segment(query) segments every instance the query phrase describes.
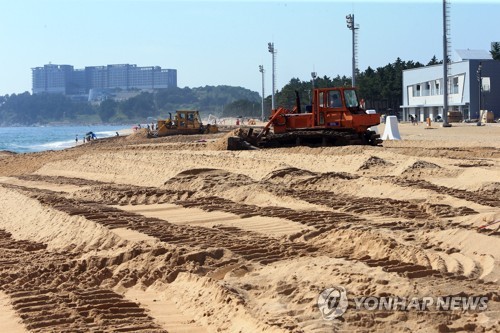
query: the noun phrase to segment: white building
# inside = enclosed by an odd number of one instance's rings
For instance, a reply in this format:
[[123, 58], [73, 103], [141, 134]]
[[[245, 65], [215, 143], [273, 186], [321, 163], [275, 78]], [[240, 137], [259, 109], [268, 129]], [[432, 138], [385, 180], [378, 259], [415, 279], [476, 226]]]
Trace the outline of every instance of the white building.
[[[462, 50], [456, 50], [459, 60], [450, 64], [448, 72], [448, 88], [449, 94], [448, 99], [449, 111], [461, 111], [464, 119], [477, 119], [479, 112], [479, 85], [477, 72], [480, 64], [482, 69], [481, 73], [483, 78], [489, 77], [491, 92], [482, 91], [481, 109], [493, 111], [496, 117], [500, 117], [500, 61], [492, 60], [490, 53], [486, 51]], [[415, 116], [418, 121], [425, 121], [427, 117], [435, 119], [438, 115], [442, 117], [443, 111], [443, 64], [435, 65], [412, 69], [403, 71], [403, 91], [402, 120], [409, 121], [409, 115]]]

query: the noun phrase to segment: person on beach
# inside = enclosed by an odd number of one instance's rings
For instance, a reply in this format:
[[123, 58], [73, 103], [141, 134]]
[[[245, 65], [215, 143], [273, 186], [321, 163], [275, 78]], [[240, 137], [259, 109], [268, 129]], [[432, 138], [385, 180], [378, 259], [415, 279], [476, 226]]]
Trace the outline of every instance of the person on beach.
[[75, 140], [76, 144], [78, 144], [78, 136], [77, 134]]

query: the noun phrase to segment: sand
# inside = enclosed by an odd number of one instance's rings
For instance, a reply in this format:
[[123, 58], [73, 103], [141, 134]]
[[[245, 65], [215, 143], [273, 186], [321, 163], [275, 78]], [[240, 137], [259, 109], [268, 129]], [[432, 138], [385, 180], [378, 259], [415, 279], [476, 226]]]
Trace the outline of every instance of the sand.
[[[227, 141], [235, 132], [149, 139], [142, 132], [101, 140], [62, 151], [23, 154], [0, 153], [0, 332], [85, 332], [89, 331], [180, 332], [302, 332], [381, 331], [450, 332], [460, 331], [497, 332], [500, 324], [500, 222], [500, 165], [500, 126], [496, 123], [481, 127], [459, 123], [450, 128], [400, 124], [403, 141], [386, 141], [382, 146], [298, 147], [245, 151], [226, 151]], [[488, 309], [481, 311], [354, 310], [352, 298], [347, 312], [336, 320], [324, 320], [316, 303], [320, 291], [335, 286], [344, 286], [350, 297], [375, 296], [421, 297], [426, 296], [488, 296]]]

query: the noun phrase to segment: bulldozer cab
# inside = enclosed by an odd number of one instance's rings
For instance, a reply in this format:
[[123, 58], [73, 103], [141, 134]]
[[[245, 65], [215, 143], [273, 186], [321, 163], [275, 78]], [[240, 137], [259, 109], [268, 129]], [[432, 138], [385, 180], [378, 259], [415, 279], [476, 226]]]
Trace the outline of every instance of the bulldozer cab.
[[316, 89], [314, 98], [313, 105], [316, 109], [315, 111], [319, 111], [319, 109], [340, 109], [338, 108], [348, 109], [352, 112], [353, 111], [360, 111], [360, 106], [357, 95], [356, 90], [352, 88], [326, 88], [324, 89]]
[[182, 111], [176, 111], [175, 119], [175, 123], [177, 127], [178, 128], [191, 129], [196, 128], [200, 128], [202, 124], [200, 118], [199, 113], [200, 112], [196, 111], [180, 110]]

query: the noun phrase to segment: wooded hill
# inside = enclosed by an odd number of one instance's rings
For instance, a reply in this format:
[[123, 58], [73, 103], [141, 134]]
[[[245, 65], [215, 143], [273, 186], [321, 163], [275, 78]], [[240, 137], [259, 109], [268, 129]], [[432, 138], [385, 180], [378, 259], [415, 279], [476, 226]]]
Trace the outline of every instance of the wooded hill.
[[162, 89], [152, 92], [143, 92], [133, 97], [123, 101], [116, 101], [112, 99], [108, 99], [99, 104], [91, 104], [87, 102], [73, 101], [67, 96], [60, 94], [34, 94], [26, 93], [0, 96], [0, 125], [4, 126], [13, 125], [28, 125], [54, 123], [97, 123], [102, 122], [107, 123], [144, 122], [149, 118], [168, 118], [168, 112], [173, 112], [180, 109], [194, 109], [199, 110], [204, 114], [221, 114], [225, 106], [237, 100], [257, 102], [261, 100], [258, 93], [241, 87], [223, 86], [206, 86], [195, 88], [180, 88]]

